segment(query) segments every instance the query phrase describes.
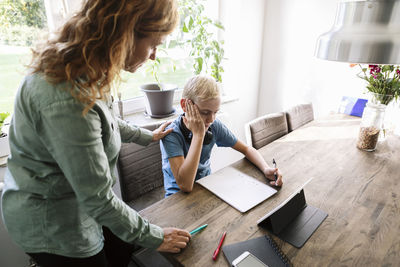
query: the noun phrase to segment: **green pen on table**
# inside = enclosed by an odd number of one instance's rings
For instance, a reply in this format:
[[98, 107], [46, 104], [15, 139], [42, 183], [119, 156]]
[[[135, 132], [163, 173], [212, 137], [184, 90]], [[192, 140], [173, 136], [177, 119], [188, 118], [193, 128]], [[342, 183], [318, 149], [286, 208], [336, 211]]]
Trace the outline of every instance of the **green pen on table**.
[[205, 224], [191, 231], [190, 234], [191, 235], [195, 234], [208, 226], [208, 224]]

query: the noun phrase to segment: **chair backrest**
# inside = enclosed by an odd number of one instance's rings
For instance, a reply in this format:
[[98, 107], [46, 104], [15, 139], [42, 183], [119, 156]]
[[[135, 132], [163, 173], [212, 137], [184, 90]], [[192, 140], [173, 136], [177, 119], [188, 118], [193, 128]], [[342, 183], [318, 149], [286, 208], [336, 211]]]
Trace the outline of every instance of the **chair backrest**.
[[[122, 144], [118, 162], [118, 169], [119, 177], [122, 199], [132, 207], [136, 209], [142, 209], [163, 198], [164, 197], [162, 165], [160, 146], [159, 142], [153, 142], [147, 146], [143, 146], [132, 143], [126, 143]], [[158, 128], [161, 125], [159, 124], [142, 127], [151, 130]]]
[[303, 104], [297, 105], [293, 107], [286, 111], [286, 114], [288, 126], [289, 133], [290, 132], [313, 120], [314, 120], [313, 107], [311, 103], [307, 104]]
[[262, 147], [288, 133], [288, 128], [286, 116], [285, 112], [279, 112], [281, 113], [276, 113], [265, 115], [254, 120], [246, 124], [245, 128], [247, 143], [257, 149]]

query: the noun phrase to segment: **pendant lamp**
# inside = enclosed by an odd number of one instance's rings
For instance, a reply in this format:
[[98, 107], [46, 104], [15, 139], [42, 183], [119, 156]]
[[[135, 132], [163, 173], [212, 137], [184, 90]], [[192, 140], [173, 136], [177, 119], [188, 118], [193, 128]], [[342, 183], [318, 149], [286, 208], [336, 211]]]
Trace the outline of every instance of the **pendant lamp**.
[[366, 0], [362, 1], [343, 1], [338, 3], [335, 21], [333, 28], [328, 32], [321, 35], [318, 39], [315, 54], [317, 58], [333, 61], [337, 61], [355, 63], [380, 64], [392, 64], [396, 65], [400, 64], [400, 0]]

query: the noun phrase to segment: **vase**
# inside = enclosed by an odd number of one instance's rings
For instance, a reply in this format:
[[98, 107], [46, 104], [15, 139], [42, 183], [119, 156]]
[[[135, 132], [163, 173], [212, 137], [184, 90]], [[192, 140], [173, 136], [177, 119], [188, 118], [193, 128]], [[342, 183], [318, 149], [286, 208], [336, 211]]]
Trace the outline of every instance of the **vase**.
[[385, 113], [382, 132], [386, 134], [385, 135], [381, 134], [380, 139], [381, 141], [381, 137], [385, 137], [388, 133], [399, 135], [400, 131], [400, 119], [399, 121], [400, 115], [400, 103], [399, 99], [390, 102], [387, 106]]
[[397, 101], [392, 102], [392, 109], [390, 114], [388, 114], [392, 116], [388, 117], [391, 119], [391, 123], [393, 127], [393, 134], [397, 136], [400, 136], [400, 100], [399, 98], [395, 100]]
[[357, 148], [367, 151], [373, 151], [376, 149], [379, 139], [384, 137], [386, 133], [385, 129], [383, 125], [384, 122], [385, 112], [387, 105], [393, 98], [393, 96], [383, 95], [377, 94], [373, 94], [371, 98], [366, 105], [363, 112], [357, 144]]
[[370, 96], [369, 102], [371, 102], [377, 105], [384, 105], [386, 106], [394, 99], [394, 95], [385, 94], [381, 94], [369, 92]]
[[[175, 113], [175, 109], [173, 107], [174, 93], [177, 88], [177, 86], [169, 84], [161, 84], [160, 86], [157, 84], [145, 84], [140, 87], [145, 94], [145, 104], [146, 114], [154, 118], [164, 118], [172, 115]], [[162, 91], [160, 88], [161, 85]]]

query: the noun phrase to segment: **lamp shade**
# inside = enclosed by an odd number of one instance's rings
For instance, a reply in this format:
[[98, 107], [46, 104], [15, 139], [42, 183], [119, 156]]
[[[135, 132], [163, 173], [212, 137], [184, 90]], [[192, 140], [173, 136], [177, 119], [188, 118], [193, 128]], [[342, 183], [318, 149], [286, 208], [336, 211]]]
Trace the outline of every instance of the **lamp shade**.
[[318, 39], [315, 54], [317, 58], [333, 61], [338, 61], [354, 63], [385, 64], [400, 64], [400, 0], [370, 0], [368, 1], [342, 1], [338, 5], [334, 26], [330, 31], [321, 35]]

